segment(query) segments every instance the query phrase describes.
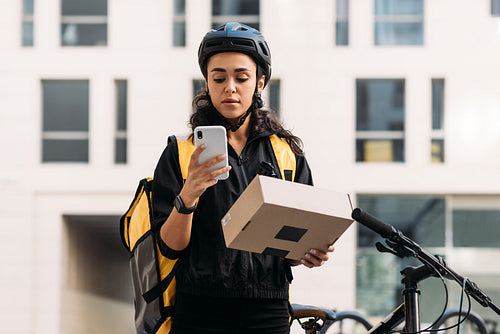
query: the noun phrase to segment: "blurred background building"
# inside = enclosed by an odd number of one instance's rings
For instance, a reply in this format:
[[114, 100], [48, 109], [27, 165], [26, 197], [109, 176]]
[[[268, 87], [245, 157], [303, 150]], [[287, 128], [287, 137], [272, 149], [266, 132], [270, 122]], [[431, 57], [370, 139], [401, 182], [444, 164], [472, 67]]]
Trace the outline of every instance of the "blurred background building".
[[[273, 58], [273, 78], [265, 93], [267, 103], [293, 132], [304, 140], [307, 157], [314, 173], [316, 186], [351, 193], [358, 206], [398, 228], [430, 251], [445, 256], [452, 268], [475, 281], [500, 305], [500, 65], [500, 0], [146, 0], [25, 0], [0, 2], [0, 296], [0, 324], [4, 333], [133, 333], [133, 300], [128, 268], [128, 257], [119, 238], [118, 218], [129, 206], [139, 178], [151, 176], [169, 135], [187, 133], [191, 99], [204, 82], [197, 66], [197, 46], [208, 29], [228, 21], [239, 21], [260, 29], [271, 47]], [[386, 315], [400, 300], [399, 270], [410, 263], [374, 250], [375, 235], [354, 224], [336, 245], [332, 260], [320, 269], [296, 268], [291, 301], [341, 309], [355, 309], [376, 317]], [[443, 287], [438, 279], [430, 279], [422, 285], [422, 310], [425, 322], [438, 315], [444, 304]], [[450, 305], [457, 305], [460, 290], [451, 284]], [[487, 317], [492, 315], [474, 303], [474, 309]]]

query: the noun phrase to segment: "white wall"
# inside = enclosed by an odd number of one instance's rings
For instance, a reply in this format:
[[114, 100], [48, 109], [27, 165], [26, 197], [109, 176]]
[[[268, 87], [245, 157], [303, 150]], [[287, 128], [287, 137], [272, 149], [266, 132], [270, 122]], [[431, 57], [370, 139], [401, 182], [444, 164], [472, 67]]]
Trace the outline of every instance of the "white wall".
[[[5, 331], [11, 333], [60, 333], [62, 324], [61, 314], [64, 280], [62, 214], [120, 214], [127, 208], [139, 177], [151, 175], [168, 135], [187, 132], [186, 122], [190, 111], [191, 79], [200, 78], [196, 57], [198, 44], [210, 24], [209, 1], [187, 1], [188, 47], [178, 49], [172, 48], [171, 25], [172, 7], [168, 1], [109, 1], [109, 46], [104, 48], [59, 47], [59, 0], [35, 1], [35, 48], [20, 47], [21, 2], [0, 2], [0, 213], [1, 230], [0, 321]], [[302, 138], [317, 186], [352, 193], [499, 194], [500, 184], [500, 130], [500, 21], [489, 16], [489, 1], [447, 0], [425, 1], [425, 47], [373, 47], [373, 1], [351, 1], [350, 43], [349, 47], [334, 47], [334, 1], [265, 0], [261, 4], [261, 27], [272, 49], [274, 77], [282, 80], [282, 115], [287, 126]], [[406, 163], [355, 164], [355, 78], [402, 78], [406, 80]], [[41, 164], [41, 79], [88, 79], [90, 83], [90, 160], [88, 164]], [[322, 268], [311, 270], [297, 267], [291, 292], [293, 301], [346, 309], [355, 307], [355, 229], [355, 224], [337, 244], [332, 260]], [[446, 163], [438, 165], [429, 163], [431, 78], [445, 78], [445, 117]], [[127, 79], [129, 92], [128, 165], [113, 165], [114, 103], [114, 79]]]

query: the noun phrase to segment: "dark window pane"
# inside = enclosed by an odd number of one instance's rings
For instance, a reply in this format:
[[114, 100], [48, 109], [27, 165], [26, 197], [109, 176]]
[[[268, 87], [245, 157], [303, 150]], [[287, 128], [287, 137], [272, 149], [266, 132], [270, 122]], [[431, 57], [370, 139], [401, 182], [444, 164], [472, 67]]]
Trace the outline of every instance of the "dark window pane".
[[404, 113], [405, 103], [405, 82], [401, 79], [358, 79], [356, 82], [356, 108], [357, 112], [356, 125], [356, 130], [361, 131], [404, 131], [405, 111]]
[[200, 94], [201, 93], [205, 90], [205, 81], [201, 79], [195, 79], [192, 81], [193, 93], [193, 98]]
[[444, 140], [442, 139], [433, 139], [431, 142], [431, 161], [434, 163], [440, 163], [444, 162]]
[[269, 93], [269, 107], [275, 114], [275, 115], [279, 117], [280, 105], [280, 80], [270, 80], [269, 85], [268, 91]]
[[404, 139], [389, 139], [385, 140], [381, 139], [357, 139], [356, 144], [356, 161], [361, 162], [404, 162]]
[[33, 46], [34, 44], [34, 36], [33, 38], [34, 32], [34, 26], [33, 22], [23, 22], [22, 27], [22, 45], [25, 46]]
[[107, 45], [107, 24], [103, 23], [104, 24], [62, 24], [62, 30], [61, 41], [63, 46], [103, 46]]
[[259, 0], [212, 0], [212, 15], [259, 15]]
[[349, 0], [337, 0], [336, 3], [336, 17], [339, 18], [343, 18], [347, 19], [349, 12]]
[[89, 84], [87, 80], [42, 80], [43, 100], [43, 131], [89, 131]]
[[174, 3], [174, 14], [177, 15], [185, 15], [185, 0], [175, 0]]
[[396, 23], [392, 22], [375, 22], [375, 45], [423, 45], [423, 22], [400, 22]]
[[115, 142], [115, 163], [126, 163], [127, 161], [127, 140], [125, 139], [116, 139]]
[[500, 210], [461, 210], [453, 210], [453, 245], [456, 247], [477, 247], [481, 248], [492, 247], [500, 247]]
[[86, 1], [78, 0], [62, 0], [61, 7], [61, 11], [62, 15], [107, 15], [108, 11], [108, 5], [107, 0], [84, 0]]
[[88, 162], [89, 158], [89, 141], [86, 139], [62, 140], [44, 139], [42, 143], [42, 162]]
[[423, 0], [375, 0], [375, 15], [423, 15], [424, 11]]
[[186, 26], [185, 22], [174, 22], [173, 25], [173, 45], [182, 47], [186, 45]]
[[33, 15], [34, 13], [34, 0], [23, 0], [23, 14], [26, 15]]
[[348, 45], [348, 29], [349, 27], [348, 22], [344, 21], [340, 22], [336, 22], [336, 45], [340, 46], [344, 46]]
[[491, 14], [495, 16], [500, 16], [500, 0], [491, 0]]
[[432, 79], [432, 129], [443, 129], [444, 104], [444, 79]]
[[[365, 211], [382, 221], [395, 227], [403, 232], [407, 236], [424, 247], [440, 247], [444, 246], [445, 225], [445, 200], [441, 197], [413, 196], [401, 196], [379, 195], [375, 196], [369, 195], [360, 195], [357, 200], [358, 206]], [[373, 247], [376, 241], [383, 240], [376, 233], [361, 225], [358, 225], [358, 247]]]
[[123, 80], [116, 81], [117, 99], [117, 130], [127, 130], [127, 81]]

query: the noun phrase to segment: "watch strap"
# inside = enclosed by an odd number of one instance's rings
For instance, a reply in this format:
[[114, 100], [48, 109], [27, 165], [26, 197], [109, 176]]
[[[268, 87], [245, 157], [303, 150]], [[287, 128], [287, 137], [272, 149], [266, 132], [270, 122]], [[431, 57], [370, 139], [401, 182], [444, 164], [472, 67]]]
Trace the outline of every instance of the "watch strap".
[[179, 213], [184, 214], [190, 214], [194, 212], [196, 208], [197, 204], [195, 203], [194, 207], [186, 208], [184, 203], [181, 198], [180, 195], [177, 195], [174, 201], [174, 206]]

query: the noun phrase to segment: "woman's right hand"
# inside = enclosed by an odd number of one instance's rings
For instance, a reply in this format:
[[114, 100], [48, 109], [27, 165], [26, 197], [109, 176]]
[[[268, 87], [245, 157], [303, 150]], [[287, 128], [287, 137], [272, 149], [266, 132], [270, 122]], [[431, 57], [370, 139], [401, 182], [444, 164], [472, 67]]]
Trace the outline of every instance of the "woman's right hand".
[[216, 184], [218, 180], [214, 178], [227, 172], [231, 169], [231, 166], [226, 166], [208, 173], [208, 169], [225, 159], [225, 155], [220, 155], [201, 164], [199, 164], [199, 156], [206, 148], [206, 144], [203, 144], [197, 147], [191, 156], [188, 168], [187, 178], [183, 187], [179, 195], [182, 199], [186, 207], [191, 207], [195, 205], [196, 199], [204, 193], [206, 189]]

